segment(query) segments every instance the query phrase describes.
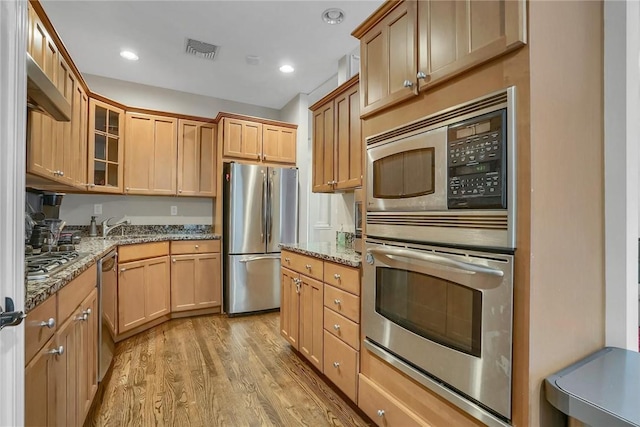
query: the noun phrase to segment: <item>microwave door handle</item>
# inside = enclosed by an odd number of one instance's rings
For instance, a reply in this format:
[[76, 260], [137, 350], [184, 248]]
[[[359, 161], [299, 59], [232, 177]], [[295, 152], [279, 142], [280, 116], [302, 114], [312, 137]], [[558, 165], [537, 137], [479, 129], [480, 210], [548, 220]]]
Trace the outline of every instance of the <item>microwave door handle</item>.
[[455, 260], [435, 254], [419, 252], [411, 250], [398, 248], [369, 248], [366, 252], [376, 255], [381, 255], [389, 257], [399, 257], [432, 263], [455, 269], [467, 274], [483, 274], [498, 277], [504, 277], [504, 272], [500, 270], [485, 266], [477, 265]]

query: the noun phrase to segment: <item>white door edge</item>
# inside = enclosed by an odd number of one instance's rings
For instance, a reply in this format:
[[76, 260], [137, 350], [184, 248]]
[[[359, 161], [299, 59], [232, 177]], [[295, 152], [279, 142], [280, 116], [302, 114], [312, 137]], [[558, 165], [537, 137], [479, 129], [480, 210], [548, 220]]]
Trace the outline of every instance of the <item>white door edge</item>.
[[[23, 310], [25, 297], [24, 276], [24, 226], [26, 111], [26, 80], [25, 61], [27, 34], [27, 2], [23, 0], [2, 0], [0, 4], [0, 305], [4, 308], [6, 296], [13, 298], [16, 310]], [[24, 425], [24, 322], [21, 326], [4, 328], [0, 333], [0, 380], [2, 388], [0, 403], [0, 426], [17, 426]]]

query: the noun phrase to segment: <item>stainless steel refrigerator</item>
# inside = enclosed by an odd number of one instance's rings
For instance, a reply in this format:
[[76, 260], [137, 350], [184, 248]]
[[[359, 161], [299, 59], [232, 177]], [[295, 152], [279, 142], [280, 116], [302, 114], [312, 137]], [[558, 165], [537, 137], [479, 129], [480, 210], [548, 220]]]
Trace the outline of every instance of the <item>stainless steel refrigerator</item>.
[[224, 310], [231, 315], [280, 308], [280, 243], [298, 243], [298, 168], [275, 168], [258, 165], [250, 165], [235, 163], [225, 163], [223, 169], [223, 184], [224, 284]]

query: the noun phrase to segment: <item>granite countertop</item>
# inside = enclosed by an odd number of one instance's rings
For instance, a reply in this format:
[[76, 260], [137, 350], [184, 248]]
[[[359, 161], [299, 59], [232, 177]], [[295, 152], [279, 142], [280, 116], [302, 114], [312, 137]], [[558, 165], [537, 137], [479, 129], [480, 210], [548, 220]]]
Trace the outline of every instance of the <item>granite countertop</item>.
[[361, 267], [362, 258], [360, 254], [351, 249], [340, 247], [334, 242], [307, 242], [309, 243], [289, 244], [280, 244], [281, 248], [290, 251], [345, 265], [358, 268]]
[[81, 255], [80, 259], [70, 264], [68, 268], [64, 269], [45, 280], [26, 281], [25, 311], [28, 313], [75, 278], [88, 269], [110, 251], [118, 246], [125, 245], [155, 242], [183, 240], [219, 240], [222, 236], [215, 234], [207, 233], [191, 234], [180, 233], [176, 234], [159, 234], [112, 236], [105, 239], [100, 237], [85, 237], [76, 245], [76, 249]]

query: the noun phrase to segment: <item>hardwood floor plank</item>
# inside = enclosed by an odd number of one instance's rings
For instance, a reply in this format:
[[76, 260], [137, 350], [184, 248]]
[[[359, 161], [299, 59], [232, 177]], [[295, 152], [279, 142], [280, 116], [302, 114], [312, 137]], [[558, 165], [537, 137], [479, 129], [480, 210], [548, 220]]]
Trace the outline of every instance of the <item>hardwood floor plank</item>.
[[229, 318], [221, 314], [172, 320], [117, 344], [110, 382], [104, 385], [103, 401], [93, 407], [85, 426], [186, 426], [190, 427], [229, 426], [319, 426], [356, 427], [372, 425], [360, 412], [355, 410], [307, 364], [300, 357], [279, 334], [279, 312], [257, 315]]

